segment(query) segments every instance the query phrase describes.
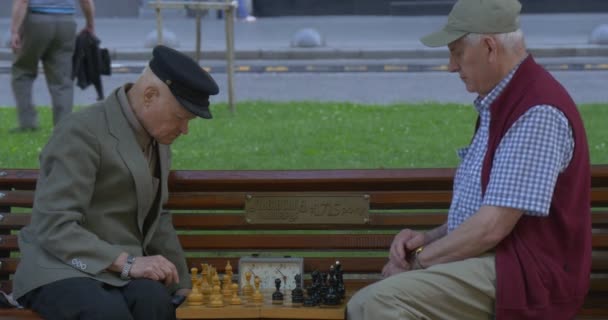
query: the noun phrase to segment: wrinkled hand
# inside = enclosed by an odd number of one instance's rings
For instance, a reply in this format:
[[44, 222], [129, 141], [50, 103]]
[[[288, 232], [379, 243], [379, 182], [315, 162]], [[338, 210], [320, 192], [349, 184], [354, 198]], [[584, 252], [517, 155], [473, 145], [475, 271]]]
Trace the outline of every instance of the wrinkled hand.
[[407, 271], [410, 269], [408, 268], [403, 268], [393, 263], [389, 260], [385, 265], [382, 270], [382, 277], [387, 278], [396, 274]]
[[423, 245], [424, 245], [424, 233], [416, 231], [409, 229], [404, 229], [395, 236], [391, 245], [389, 256], [389, 262], [393, 264], [400, 269], [406, 270], [410, 270], [411, 268], [409, 264], [408, 257], [410, 252]]
[[130, 271], [130, 276], [133, 278], [145, 278], [162, 282], [168, 286], [179, 282], [178, 274], [175, 265], [164, 257], [159, 255], [153, 256], [144, 256], [136, 258]]
[[11, 43], [10, 43], [13, 53], [15, 53], [15, 54], [19, 52], [22, 46], [21, 37], [19, 33], [11, 33]]

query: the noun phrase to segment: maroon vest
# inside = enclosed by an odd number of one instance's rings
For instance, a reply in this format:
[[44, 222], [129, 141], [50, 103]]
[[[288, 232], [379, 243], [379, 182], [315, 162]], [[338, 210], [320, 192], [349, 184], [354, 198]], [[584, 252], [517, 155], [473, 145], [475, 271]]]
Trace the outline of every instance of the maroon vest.
[[573, 156], [568, 167], [558, 177], [553, 195], [548, 218], [523, 215], [510, 234], [496, 246], [496, 271], [497, 277], [496, 320], [513, 319], [573, 319], [583, 302], [589, 288], [591, 261], [590, 166], [586, 136], [583, 124], [576, 106], [564, 88], [530, 56], [523, 61], [504, 91], [490, 107], [491, 113], [488, 146], [482, 169], [482, 194], [487, 187], [495, 151], [503, 137], [515, 121], [533, 106], [546, 104], [558, 108], [567, 118], [572, 128], [575, 145]]

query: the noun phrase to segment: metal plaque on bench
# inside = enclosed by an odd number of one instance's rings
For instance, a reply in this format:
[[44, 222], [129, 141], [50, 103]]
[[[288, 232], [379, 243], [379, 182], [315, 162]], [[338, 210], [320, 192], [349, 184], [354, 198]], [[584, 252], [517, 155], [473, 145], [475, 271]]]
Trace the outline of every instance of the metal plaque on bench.
[[365, 194], [351, 194], [329, 195], [321, 193], [297, 193], [264, 193], [248, 194], [245, 203], [245, 213], [246, 221], [251, 224], [272, 224], [276, 223], [295, 224], [364, 224], [369, 222], [369, 196]]

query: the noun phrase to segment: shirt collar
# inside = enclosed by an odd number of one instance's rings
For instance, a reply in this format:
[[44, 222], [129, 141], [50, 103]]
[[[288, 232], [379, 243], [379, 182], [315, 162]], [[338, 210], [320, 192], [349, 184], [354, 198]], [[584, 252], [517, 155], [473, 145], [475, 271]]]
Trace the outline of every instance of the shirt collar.
[[497, 99], [504, 90], [511, 80], [523, 61], [527, 58], [527, 54], [495, 87], [491, 90], [489, 94], [484, 97], [479, 96], [475, 99], [474, 104], [475, 107], [479, 113], [489, 109], [490, 105]]
[[143, 127], [136, 117], [132, 107], [128, 99], [127, 95], [127, 91], [132, 88], [132, 83], [127, 83], [122, 87], [118, 90], [117, 95], [118, 101], [129, 124], [135, 135], [137, 141], [142, 151], [145, 151], [152, 142], [152, 138]]

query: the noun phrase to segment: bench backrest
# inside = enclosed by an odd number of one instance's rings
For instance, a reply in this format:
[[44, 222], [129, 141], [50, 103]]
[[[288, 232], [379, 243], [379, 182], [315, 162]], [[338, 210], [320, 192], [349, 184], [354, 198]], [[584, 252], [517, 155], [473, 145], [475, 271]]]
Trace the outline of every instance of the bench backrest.
[[[454, 169], [429, 169], [314, 170], [298, 171], [172, 171], [169, 181], [170, 196], [166, 208], [172, 211], [174, 224], [179, 233], [181, 244], [187, 252], [189, 266], [196, 267], [203, 263], [211, 263], [221, 273], [228, 260], [238, 274], [238, 258], [249, 255], [304, 256], [305, 271], [325, 270], [338, 259], [343, 265], [347, 290], [354, 290], [380, 278], [379, 272], [386, 261], [387, 251], [395, 233], [403, 228], [428, 229], [443, 224], [450, 201]], [[320, 223], [290, 224], [280, 221], [258, 224], [249, 222], [244, 212], [247, 200], [267, 193], [276, 194], [324, 195], [331, 196], [357, 195], [369, 199], [369, 220], [360, 223], [342, 224], [326, 224]], [[4, 291], [11, 291], [10, 275], [15, 271], [19, 260], [16, 231], [29, 222], [37, 174], [37, 170], [0, 169], [0, 283]], [[593, 251], [592, 286], [588, 301], [589, 306], [602, 305], [608, 295], [608, 198], [608, 165], [596, 165], [592, 167]]]

